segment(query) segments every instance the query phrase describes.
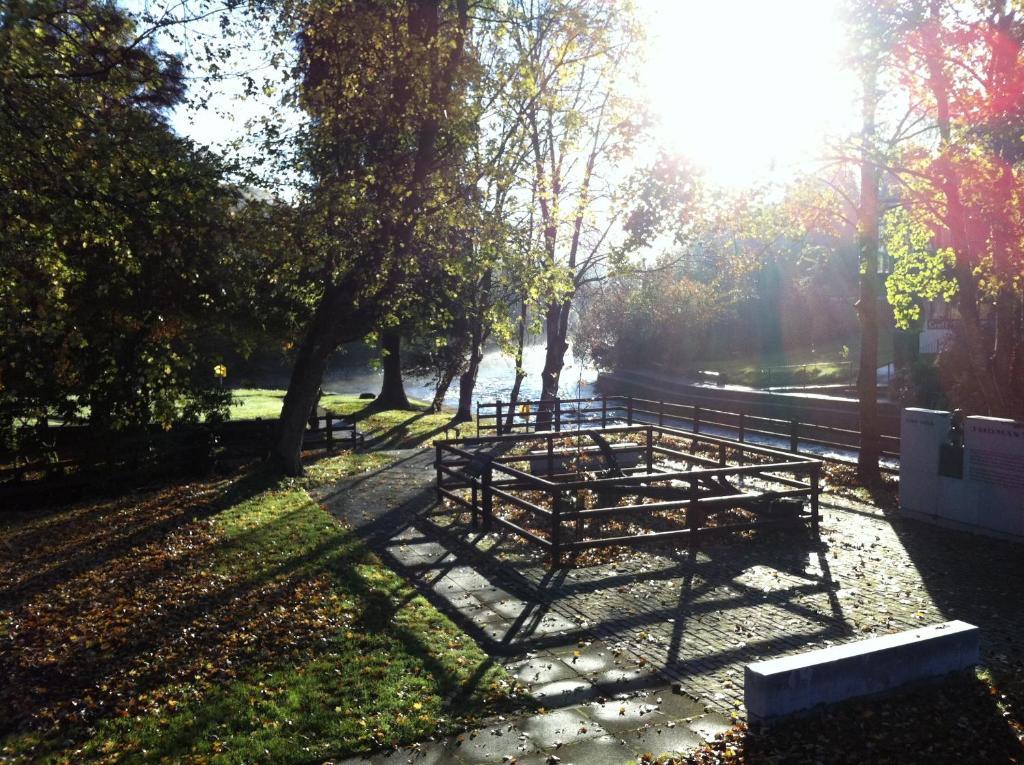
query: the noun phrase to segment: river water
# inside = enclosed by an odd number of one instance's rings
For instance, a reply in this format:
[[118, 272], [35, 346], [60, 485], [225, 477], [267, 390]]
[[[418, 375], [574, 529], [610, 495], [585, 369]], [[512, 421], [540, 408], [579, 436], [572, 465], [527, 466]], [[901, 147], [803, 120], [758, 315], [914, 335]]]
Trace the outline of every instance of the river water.
[[[483, 358], [474, 392], [474, 403], [508, 399], [515, 376], [514, 360], [496, 351], [489, 351]], [[560, 380], [560, 395], [564, 398], [586, 397], [593, 395], [597, 372], [574, 357], [570, 346]], [[382, 373], [362, 369], [334, 375], [324, 384], [326, 392], [356, 394], [366, 392], [380, 392]], [[533, 400], [540, 397], [540, 381], [545, 352], [545, 345], [531, 345], [524, 349], [524, 365], [527, 375], [522, 384], [519, 398]], [[406, 392], [410, 397], [430, 401], [434, 394], [434, 387], [429, 381], [406, 377], [405, 382]], [[458, 403], [459, 387], [456, 380], [451, 386], [444, 400], [446, 405], [456, 407]]]

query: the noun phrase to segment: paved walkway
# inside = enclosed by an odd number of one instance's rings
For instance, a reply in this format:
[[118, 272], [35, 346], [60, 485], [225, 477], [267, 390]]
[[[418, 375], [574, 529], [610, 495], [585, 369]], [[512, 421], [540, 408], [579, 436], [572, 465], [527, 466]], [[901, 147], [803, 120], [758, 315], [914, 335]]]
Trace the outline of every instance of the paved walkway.
[[527, 685], [551, 712], [540, 717], [497, 723], [453, 740], [371, 759], [375, 762], [421, 761], [466, 763], [546, 761], [553, 753], [563, 762], [626, 762], [642, 752], [684, 751], [745, 715], [741, 700], [744, 663], [959, 617], [982, 627], [986, 662], [995, 670], [1020, 668], [1024, 649], [1024, 608], [1018, 590], [1024, 574], [1024, 547], [887, 516], [872, 506], [834, 499], [824, 503], [821, 539], [794, 532], [709, 539], [697, 554], [667, 549], [631, 552], [622, 562], [550, 571], [539, 553], [516, 538], [472, 530], [466, 518], [435, 504], [431, 450], [397, 452], [398, 462], [385, 470], [340, 484], [317, 497], [334, 513], [360, 531], [380, 554]]

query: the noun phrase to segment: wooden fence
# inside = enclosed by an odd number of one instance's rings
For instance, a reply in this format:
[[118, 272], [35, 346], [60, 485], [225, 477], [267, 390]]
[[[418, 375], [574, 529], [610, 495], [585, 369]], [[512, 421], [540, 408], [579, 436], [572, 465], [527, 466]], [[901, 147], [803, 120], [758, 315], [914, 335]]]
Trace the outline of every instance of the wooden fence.
[[[579, 460], [581, 446], [567, 447], [564, 442], [577, 433], [565, 431], [525, 432], [435, 441], [436, 492], [439, 500], [447, 500], [470, 511], [472, 525], [506, 530], [547, 551], [556, 566], [564, 556], [597, 547], [634, 546], [686, 540], [692, 544], [703, 535], [784, 525], [807, 520], [816, 532], [819, 523], [820, 461], [762, 447], [656, 425], [609, 425], [599, 432], [603, 440], [624, 436], [643, 436], [638, 441], [623, 440], [609, 446], [616, 456], [635, 455], [637, 464], [616, 476], [591, 477], [565, 467], [567, 460]], [[630, 517], [642, 521], [664, 511], [683, 511], [683, 526], [666, 530], [608, 536], [584, 526], [611, 517]], [[738, 508], [747, 510], [754, 520], [708, 525], [709, 515]], [[495, 510], [497, 503], [525, 513], [527, 519], [518, 523]], [[583, 507], [578, 492], [593, 492], [599, 497], [593, 507]], [[661, 459], [687, 463], [690, 469], [680, 470], [654, 465]], [[641, 495], [656, 501], [619, 505], [619, 498]], [[761, 480], [761, 488], [737, 488], [741, 481], [753, 478]], [[690, 443], [688, 451], [668, 445], [682, 440]], [[591, 457], [607, 454], [595, 447], [589, 450]]]
[[[0, 451], [0, 488], [5, 491], [0, 498], [31, 498], [37, 489], [44, 489], [46, 494], [88, 486], [99, 480], [120, 479], [146, 475], [171, 475], [189, 472], [203, 472], [224, 462], [266, 457], [271, 447], [276, 420], [228, 420], [211, 426], [199, 425], [180, 426], [169, 432], [154, 428], [123, 437], [115, 443], [97, 444], [94, 430], [87, 425], [70, 424], [37, 429], [34, 449], [19, 451]], [[303, 440], [303, 448], [359, 447], [364, 437], [353, 418], [327, 411], [309, 419]]]
[[[477, 435], [532, 432], [539, 424], [556, 432], [583, 427], [606, 427], [612, 424], [652, 423], [660, 426], [683, 427], [697, 434], [707, 428], [717, 428], [741, 443], [747, 443], [751, 436], [785, 441], [789, 452], [842, 464], [851, 464], [856, 461], [837, 456], [810, 452], [800, 446], [811, 446], [857, 452], [860, 442], [860, 431], [793, 419], [783, 419], [751, 414], [741, 409], [710, 408], [697, 404], [686, 404], [628, 396], [604, 396], [588, 398], [557, 399], [552, 402], [530, 401], [518, 402], [515, 406], [503, 401], [477, 404]], [[899, 437], [883, 434], [880, 438], [882, 457], [899, 461]], [[898, 472], [896, 466], [883, 464], [882, 469], [889, 472]]]

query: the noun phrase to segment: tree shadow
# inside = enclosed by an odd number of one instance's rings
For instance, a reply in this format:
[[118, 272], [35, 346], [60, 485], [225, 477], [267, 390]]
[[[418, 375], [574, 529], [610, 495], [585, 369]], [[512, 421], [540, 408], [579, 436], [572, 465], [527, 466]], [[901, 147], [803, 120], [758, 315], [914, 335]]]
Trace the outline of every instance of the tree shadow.
[[[5, 679], [0, 691], [0, 734], [17, 734], [59, 725], [61, 740], [84, 741], [94, 733], [92, 727], [125, 716], [146, 723], [166, 688], [180, 682], [204, 694], [225, 692], [235, 681], [291, 666], [297, 657], [320, 652], [329, 641], [343, 639], [342, 624], [312, 618], [335, 602], [323, 588], [330, 582], [363, 608], [351, 628], [367, 635], [387, 631], [452, 700], [453, 710], [470, 711], [493, 667], [489, 661], [458, 675], [439, 661], [429, 633], [396, 624], [395, 616], [409, 598], [395, 600], [365, 577], [364, 567], [376, 561], [356, 536], [324, 518], [309, 526], [313, 504], [299, 495], [268, 517], [253, 516], [220, 537], [203, 533], [211, 516], [270, 489], [268, 496], [283, 495], [269, 476], [255, 473], [228, 486], [216, 485], [209, 496], [171, 508], [155, 519], [150, 505], [132, 507], [130, 498], [114, 508], [72, 508], [79, 526], [88, 533], [86, 548], [62, 565], [59, 558], [77, 542], [61, 538], [51, 519], [21, 532], [17, 565], [30, 567], [35, 554], [48, 565], [0, 592], [12, 631], [0, 638], [0, 669]], [[201, 701], [194, 710], [196, 730], [208, 731], [224, 723], [203, 712]], [[105, 545], [89, 524], [102, 521], [101, 530], [117, 521], [117, 539]], [[167, 753], [172, 758], [189, 749], [175, 749], [189, 735], [168, 738]], [[158, 493], [152, 502], [167, 504], [175, 499]], [[313, 689], [310, 701], [324, 702]]]
[[902, 518], [896, 513], [890, 517], [890, 524], [906, 557], [906, 564], [919, 578], [935, 611], [945, 620], [959, 619], [978, 626], [981, 632], [982, 661], [1018, 716], [1024, 717], [1024, 601], [1021, 595], [1021, 583], [1024, 579], [1024, 544], [939, 526], [915, 519]]
[[[6, 584], [0, 591], [0, 607], [13, 610], [43, 592], [117, 559], [133, 556], [135, 550], [162, 539], [184, 527], [211, 518], [225, 509], [263, 492], [275, 483], [274, 476], [258, 468], [235, 480], [221, 479], [164, 485], [157, 489], [137, 492], [116, 499], [87, 503], [68, 508], [48, 508], [11, 518], [5, 525], [4, 545], [7, 551], [6, 560], [0, 570], [7, 569]], [[138, 505], [147, 505], [153, 512], [133, 512]]]
[[367, 437], [365, 442], [366, 448], [375, 450], [408, 448], [418, 446], [445, 430], [444, 426], [439, 426], [426, 431], [419, 431], [414, 428], [416, 423], [429, 415], [429, 413], [420, 411], [412, 414], [407, 418], [383, 431]]
[[1024, 753], [1024, 745], [1004, 714], [1005, 710], [989, 685], [969, 671], [934, 682], [917, 686], [891, 696], [856, 700], [824, 708], [767, 726], [755, 726], [711, 745], [709, 749], [723, 751], [731, 747], [744, 762], [753, 765], [784, 762], [826, 762], [841, 765], [866, 763], [959, 763], [979, 765], [1000, 762], [1019, 762]]

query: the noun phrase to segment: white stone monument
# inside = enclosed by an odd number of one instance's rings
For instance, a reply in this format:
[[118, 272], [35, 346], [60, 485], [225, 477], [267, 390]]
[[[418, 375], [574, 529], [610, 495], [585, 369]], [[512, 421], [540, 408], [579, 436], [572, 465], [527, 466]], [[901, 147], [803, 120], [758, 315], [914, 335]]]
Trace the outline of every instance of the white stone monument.
[[988, 417], [970, 417], [965, 420], [964, 482], [974, 501], [975, 511], [974, 523], [983, 528], [1016, 536], [1024, 536], [1024, 422]]
[[900, 507], [907, 515], [968, 530], [1024, 539], [1024, 423], [990, 417], [966, 417], [963, 424], [963, 478], [940, 475], [940, 448], [950, 440], [951, 412], [909, 408], [903, 411], [901, 428]]

